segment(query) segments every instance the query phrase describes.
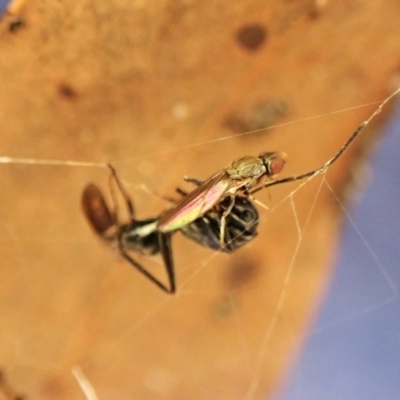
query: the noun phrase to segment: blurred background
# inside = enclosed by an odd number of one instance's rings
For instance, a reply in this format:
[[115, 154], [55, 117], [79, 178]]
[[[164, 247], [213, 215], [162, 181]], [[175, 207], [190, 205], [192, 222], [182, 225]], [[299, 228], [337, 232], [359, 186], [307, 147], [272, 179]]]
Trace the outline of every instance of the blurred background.
[[[228, 2], [163, 1], [153, 2], [117, 0], [111, 3], [83, 0], [78, 3], [19, 0], [1, 4], [0, 35], [0, 157], [15, 158], [12, 164], [1, 158], [0, 252], [0, 366], [7, 383], [4, 396], [20, 392], [27, 399], [219, 399], [314, 398], [307, 390], [346, 387], [351, 375], [334, 362], [334, 354], [349, 353], [350, 337], [376, 351], [357, 350], [365, 370], [376, 375], [378, 370], [386, 380], [374, 380], [376, 396], [396, 396], [395, 389], [379, 390], [399, 370], [394, 356], [387, 375], [378, 367], [388, 352], [377, 344], [388, 343], [398, 323], [395, 260], [391, 249], [379, 254], [375, 242], [395, 241], [396, 217], [378, 216], [379, 209], [393, 210], [382, 201], [396, 198], [394, 158], [376, 152], [381, 126], [395, 105], [393, 100], [328, 172], [305, 183], [281, 185], [256, 195], [270, 210], [261, 209], [258, 237], [230, 256], [205, 249], [176, 234], [173, 243], [178, 288], [176, 296], [165, 295], [95, 237], [82, 214], [80, 200], [83, 187], [90, 181], [102, 188], [109, 202], [109, 171], [100, 165], [112, 162], [133, 199], [138, 220], [159, 215], [169, 205], [150, 191], [174, 197], [176, 187], [191, 188], [181, 180], [186, 174], [203, 180], [239, 157], [272, 150], [285, 151], [289, 156], [281, 177], [303, 173], [323, 165], [399, 83], [400, 40], [397, 35], [400, 5], [390, 1], [287, 1], [268, 4], [259, 0]], [[361, 316], [380, 315], [386, 306], [393, 309], [371, 341], [361, 334], [378, 324], [366, 321], [354, 332], [345, 322], [356, 325]], [[139, 259], [162, 279], [166, 278], [159, 259]], [[376, 198], [364, 215], [359, 210], [367, 186]], [[378, 172], [367, 165], [372, 153], [384, 164]], [[329, 398], [369, 398], [358, 394], [333, 392]], [[80, 386], [85, 376], [98, 395], [84, 393]], [[347, 261], [348, 250], [364, 257]], [[327, 365], [318, 369], [313, 354]], [[361, 388], [365, 372], [355, 380]], [[353, 373], [360, 364], [346, 364]], [[322, 304], [328, 313], [318, 314]], [[387, 146], [394, 153], [396, 143]]]
[[384, 134], [377, 143], [369, 162], [365, 164], [366, 176], [364, 187], [358, 192], [358, 196], [346, 210], [348, 214], [340, 231], [339, 253], [334, 268], [332, 280], [322, 306], [301, 350], [289, 377], [277, 391], [277, 398], [290, 400], [301, 399], [397, 399], [399, 394], [400, 352], [399, 332], [400, 322], [398, 317], [399, 301], [398, 293], [400, 285], [398, 244], [400, 216], [397, 205], [397, 200], [400, 190], [398, 182], [399, 166], [397, 151], [400, 139], [400, 110], [397, 106], [397, 111], [385, 125]]

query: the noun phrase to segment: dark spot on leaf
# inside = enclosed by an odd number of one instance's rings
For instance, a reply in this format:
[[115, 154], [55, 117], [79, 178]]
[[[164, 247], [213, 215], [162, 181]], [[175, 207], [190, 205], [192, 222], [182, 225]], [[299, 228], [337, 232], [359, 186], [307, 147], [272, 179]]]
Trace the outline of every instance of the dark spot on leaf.
[[[239, 114], [234, 112], [228, 115], [223, 122], [223, 126], [238, 134], [257, 131], [263, 131], [277, 124], [279, 120], [287, 115], [289, 107], [284, 101], [278, 100], [266, 101], [258, 103], [246, 112]], [[245, 135], [244, 137], [252, 136], [250, 135]]]
[[61, 83], [58, 88], [59, 94], [63, 97], [69, 99], [73, 99], [77, 97], [78, 95], [74, 88], [69, 85], [70, 84], [65, 83]]
[[225, 278], [225, 284], [229, 289], [234, 290], [245, 285], [250, 283], [256, 278], [259, 273], [259, 265], [253, 258], [247, 257], [243, 257], [241, 258], [236, 258], [227, 268], [227, 272]]
[[236, 38], [240, 45], [247, 49], [247, 50], [254, 51], [259, 49], [261, 45], [265, 42], [267, 36], [267, 32], [264, 26], [260, 24], [255, 23], [246, 25], [239, 29], [236, 33]]
[[19, 18], [11, 21], [10, 22], [8, 28], [8, 29], [10, 33], [14, 33], [26, 26], [26, 24], [24, 20]]

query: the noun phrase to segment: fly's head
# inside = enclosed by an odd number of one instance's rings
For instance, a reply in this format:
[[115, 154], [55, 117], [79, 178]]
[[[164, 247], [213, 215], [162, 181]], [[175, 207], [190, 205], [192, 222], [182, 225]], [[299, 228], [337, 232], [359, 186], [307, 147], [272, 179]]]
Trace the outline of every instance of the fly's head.
[[286, 161], [287, 156], [286, 153], [280, 152], [264, 152], [259, 155], [259, 158], [265, 168], [265, 174], [268, 178], [272, 178], [280, 173], [282, 170]]

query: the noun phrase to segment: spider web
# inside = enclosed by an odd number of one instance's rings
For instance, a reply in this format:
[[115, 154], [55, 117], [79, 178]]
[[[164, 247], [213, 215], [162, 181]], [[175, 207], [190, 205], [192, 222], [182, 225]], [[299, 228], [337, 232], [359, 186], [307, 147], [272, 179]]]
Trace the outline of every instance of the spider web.
[[302, 357], [290, 380], [291, 384], [279, 398], [288, 399], [315, 399], [322, 398], [359, 399], [398, 399], [398, 383], [395, 377], [399, 374], [398, 357], [398, 328], [399, 321], [397, 317], [399, 280], [397, 247], [398, 237], [398, 215], [396, 201], [399, 189], [395, 182], [398, 171], [397, 155], [395, 153], [399, 139], [399, 109], [386, 127], [386, 133], [371, 161], [371, 169], [370, 178], [361, 198], [349, 209], [342, 207], [347, 219], [342, 231], [339, 257], [336, 264], [334, 277], [329, 293], [307, 340]]
[[[184, 398], [195, 386], [198, 393], [207, 395], [212, 381], [214, 398], [260, 399], [267, 386], [268, 373], [274, 376], [274, 363], [279, 370], [287, 363], [287, 347], [294, 352], [310, 314], [294, 315], [296, 303], [315, 304], [319, 298], [315, 293], [323, 280], [322, 272], [312, 273], [304, 269], [307, 264], [329, 263], [326, 257], [328, 248], [316, 249], [307, 237], [321, 231], [312, 228], [321, 224], [326, 238], [333, 233], [337, 224], [331, 222], [332, 216], [323, 214], [327, 196], [342, 209], [350, 225], [350, 231], [357, 234], [363, 245], [362, 252], [373, 265], [374, 286], [361, 281], [360, 294], [370, 300], [350, 307], [346, 301], [345, 312], [325, 317], [310, 334], [333, 333], [349, 322], [356, 323], [359, 318], [394, 304], [397, 299], [397, 280], [388, 270], [389, 263], [384, 256], [374, 253], [374, 246], [360, 222], [354, 219], [331, 182], [327, 172], [304, 182], [279, 186], [257, 196], [270, 210], [260, 210], [260, 232], [258, 237], [244, 249], [230, 256], [205, 250], [177, 235], [173, 244], [178, 281], [178, 294], [174, 298], [160, 293], [147, 281], [96, 241], [77, 209], [79, 194], [75, 190], [89, 181], [95, 181], [107, 191], [108, 172], [101, 163], [38, 159], [21, 159], [2, 157], [3, 167], [7, 172], [3, 187], [6, 193], [15, 178], [23, 180], [22, 191], [8, 193], [2, 206], [3, 243], [2, 248], [2, 293], [4, 308], [1, 338], [4, 358], [9, 369], [37, 390], [26, 398], [42, 395], [51, 398], [79, 398], [81, 388], [89, 400], [111, 398], [163, 398], [164, 393], [172, 393], [172, 398]], [[141, 175], [140, 156], [133, 159], [114, 161], [135, 203], [146, 199], [149, 215], [143, 215], [144, 210], [137, 208], [137, 218], [156, 215], [166, 204], [141, 190], [142, 185], [159, 187], [147, 181], [132, 182], [124, 166], [133, 164], [136, 171], [133, 176]], [[46, 207], [46, 199], [58, 197], [57, 184], [70, 187], [71, 197], [59, 202], [70, 206], [66, 209]], [[185, 149], [193, 152], [197, 149], [213, 150], [217, 141], [211, 140]], [[146, 159], [169, 157], [183, 150], [181, 146], [170, 151], [147, 155]], [[353, 275], [348, 292], [354, 291], [357, 280]], [[222, 139], [227, 142], [237, 141], [237, 134]], [[13, 212], [14, 199], [19, 199], [18, 212]], [[31, 196], [40, 196], [40, 202], [27, 201]], [[322, 246], [325, 238], [315, 238], [315, 244]], [[43, 219], [38, 226], [37, 213]], [[308, 282], [312, 276], [318, 283]], [[343, 297], [333, 302], [344, 302]], [[156, 258], [155, 269], [160, 268]], [[148, 268], [154, 268], [150, 259]], [[289, 393], [287, 398], [297, 398]], [[172, 390], [179, 387], [179, 394]]]

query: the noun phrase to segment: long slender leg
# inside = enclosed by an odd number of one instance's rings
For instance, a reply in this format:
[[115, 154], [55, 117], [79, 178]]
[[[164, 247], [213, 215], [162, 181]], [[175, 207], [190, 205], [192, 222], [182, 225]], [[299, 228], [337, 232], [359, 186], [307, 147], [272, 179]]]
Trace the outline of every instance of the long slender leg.
[[[164, 200], [173, 204], [178, 204], [179, 200], [166, 196], [160, 194], [156, 191], [152, 189], [146, 189], [146, 191]], [[194, 179], [196, 178], [185, 178], [185, 180], [191, 183], [193, 183], [197, 186], [199, 186], [205, 181]], [[176, 188], [176, 192], [183, 196], [185, 196], [189, 193], [179, 188]]]
[[176, 284], [173, 259], [171, 244], [171, 233], [164, 234], [159, 232], [158, 237], [160, 248], [164, 263], [167, 272], [169, 283], [169, 289], [167, 292], [171, 294], [175, 293], [176, 289]]
[[225, 246], [225, 235], [226, 223], [226, 219], [229, 214], [232, 210], [233, 207], [235, 203], [235, 198], [236, 197], [232, 196], [230, 198], [230, 203], [226, 210], [223, 213], [221, 217], [220, 236], [220, 244], [221, 248], [224, 248]]
[[265, 205], [265, 204], [258, 200], [253, 196], [249, 194], [248, 196], [250, 200], [252, 200], [254, 203], [263, 208], [267, 211], [270, 211], [269, 207]]
[[145, 192], [155, 196], [164, 200], [170, 203], [175, 204], [177, 203], [177, 200], [171, 197], [165, 196], [159, 193], [155, 190], [146, 186], [145, 187]]
[[[169, 287], [164, 284], [143, 267], [143, 266], [131, 257], [126, 251], [120, 239], [118, 241], [118, 248], [121, 255], [134, 267], [158, 287], [165, 292], [170, 294], [175, 293], [176, 287], [175, 283], [173, 259], [170, 241], [170, 235], [165, 235], [159, 234], [159, 239], [160, 247], [169, 282]], [[127, 193], [114, 168], [111, 164], [107, 164], [111, 172], [111, 179], [113, 179], [125, 201], [131, 221], [134, 221], [134, 211], [133, 204], [128, 193]], [[114, 219], [117, 226], [120, 227], [118, 216], [118, 204], [111, 180], [110, 181], [110, 189], [114, 204]]]
[[[195, 178], [185, 177], [184, 180], [191, 183], [195, 184], [197, 186], [201, 186], [204, 182], [203, 180], [199, 180]], [[176, 192], [183, 196], [185, 196], [188, 194], [187, 192], [183, 190], [178, 187], [177, 189], [176, 187]]]
[[184, 196], [186, 196], [188, 193], [187, 192], [183, 190], [178, 187], [177, 189], [176, 187], [176, 192], [181, 195]]
[[[171, 279], [170, 274], [171, 264], [165, 264], [167, 270], [169, 281], [169, 288], [149, 272], [140, 264], [136, 261], [128, 254], [126, 252], [124, 248], [119, 243], [119, 250], [121, 255], [134, 267], [147, 278], [159, 288], [165, 292], [171, 294], [175, 292], [175, 282], [171, 283]], [[173, 267], [172, 270], [172, 277], [173, 275]], [[171, 257], [171, 262], [172, 264], [172, 255]], [[164, 261], [165, 263], [165, 258]]]
[[185, 176], [184, 179], [187, 183], [188, 182], [192, 183], [198, 186], [202, 185], [204, 182], [205, 181], [194, 178]]
[[312, 171], [296, 176], [285, 178], [267, 183], [250, 191], [250, 194], [253, 194], [263, 189], [263, 188], [285, 183], [297, 181], [323, 173], [333, 164], [339, 159], [344, 152], [348, 149], [351, 144], [359, 135], [364, 129], [382, 110], [385, 105], [395, 96], [400, 93], [400, 88], [399, 88], [385, 99], [373, 113], [369, 118], [360, 124], [350, 137], [333, 157], [327, 161], [324, 165]]
[[117, 186], [125, 201], [128, 210], [129, 216], [133, 221], [134, 217], [134, 207], [129, 195], [123, 185], [119, 178], [115, 169], [111, 164], [107, 164], [111, 172], [110, 183], [110, 187], [111, 195], [113, 199], [115, 211], [115, 215], [117, 226], [118, 224], [118, 202], [116, 198], [115, 191], [114, 191], [111, 179], [112, 179], [116, 182]]

